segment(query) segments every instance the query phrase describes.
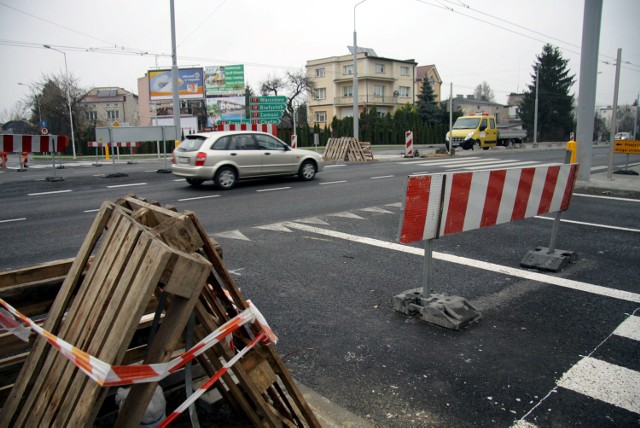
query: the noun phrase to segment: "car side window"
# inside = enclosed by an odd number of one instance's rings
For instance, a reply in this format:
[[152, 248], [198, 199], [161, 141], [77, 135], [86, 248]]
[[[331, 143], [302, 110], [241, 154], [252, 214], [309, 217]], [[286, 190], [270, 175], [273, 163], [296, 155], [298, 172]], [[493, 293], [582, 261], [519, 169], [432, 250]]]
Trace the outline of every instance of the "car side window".
[[270, 136], [266, 135], [254, 135], [260, 150], [266, 150], [285, 151], [285, 148], [282, 143], [278, 140]]
[[482, 119], [480, 127], [480, 129], [486, 129], [487, 127], [487, 121], [486, 119]]
[[222, 137], [215, 141], [213, 145], [211, 146], [211, 150], [226, 150], [229, 148], [229, 144], [231, 140], [230, 137]]
[[490, 125], [490, 129], [494, 129], [495, 127], [495, 120], [492, 118], [490, 118], [489, 121]]

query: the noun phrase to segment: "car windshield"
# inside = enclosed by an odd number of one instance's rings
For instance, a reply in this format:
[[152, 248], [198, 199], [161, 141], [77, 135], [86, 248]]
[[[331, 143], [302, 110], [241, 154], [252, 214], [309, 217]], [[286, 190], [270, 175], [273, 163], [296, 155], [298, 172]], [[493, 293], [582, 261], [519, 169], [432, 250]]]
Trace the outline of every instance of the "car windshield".
[[455, 123], [453, 127], [453, 129], [473, 129], [477, 128], [480, 120], [480, 118], [458, 118]]
[[199, 150], [206, 138], [202, 136], [187, 136], [180, 144], [178, 147], [178, 150], [183, 151], [195, 151]]

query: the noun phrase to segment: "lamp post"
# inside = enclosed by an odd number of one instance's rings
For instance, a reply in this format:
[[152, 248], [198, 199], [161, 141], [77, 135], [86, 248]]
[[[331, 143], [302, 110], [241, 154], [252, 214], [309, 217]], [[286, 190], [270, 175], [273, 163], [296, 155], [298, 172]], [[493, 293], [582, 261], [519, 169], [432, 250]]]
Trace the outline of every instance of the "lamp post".
[[538, 111], [538, 96], [539, 82], [540, 66], [539, 64], [536, 70], [536, 92], [535, 96], [534, 117], [534, 134], [533, 141], [534, 147], [537, 147], [537, 133]]
[[46, 48], [63, 54], [64, 58], [65, 66], [65, 73], [67, 81], [67, 89], [66, 87], [68, 105], [71, 134], [72, 146], [73, 159], [76, 160], [76, 150], [75, 143], [73, 122], [71, 101], [69, 87], [69, 78], [67, 64], [66, 53], [60, 50], [54, 48], [49, 45], [42, 45]]
[[357, 56], [358, 52], [357, 45], [356, 20], [356, 7], [361, 4], [367, 0], [362, 0], [354, 5], [354, 20], [353, 43], [353, 87], [352, 91], [353, 95], [353, 131], [354, 137], [357, 141], [359, 138], [359, 123], [358, 90], [357, 65]]

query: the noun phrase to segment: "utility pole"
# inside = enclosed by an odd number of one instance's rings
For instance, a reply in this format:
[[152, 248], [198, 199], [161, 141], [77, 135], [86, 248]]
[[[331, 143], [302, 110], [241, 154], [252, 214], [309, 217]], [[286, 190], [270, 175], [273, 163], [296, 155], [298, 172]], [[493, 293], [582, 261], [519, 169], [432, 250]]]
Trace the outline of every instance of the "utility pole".
[[358, 94], [357, 60], [358, 51], [357, 44], [356, 21], [356, 7], [361, 4], [367, 0], [362, 0], [354, 5], [354, 20], [353, 43], [353, 87], [352, 91], [353, 99], [353, 135], [356, 140], [360, 139], [359, 138], [359, 117]]
[[619, 48], [617, 52], [616, 68], [614, 90], [614, 97], [612, 109], [611, 131], [610, 140], [610, 145], [609, 160], [607, 174], [607, 180], [613, 180], [612, 173], [613, 175], [613, 159], [614, 153], [615, 135], [618, 129], [617, 110], [619, 83], [621, 60], [621, 48]]
[[537, 129], [538, 117], [538, 104], [539, 82], [539, 77], [541, 64], [539, 64], [536, 70], [536, 91], [535, 95], [534, 116], [534, 130], [533, 143], [534, 147], [537, 147], [537, 137], [538, 133]]

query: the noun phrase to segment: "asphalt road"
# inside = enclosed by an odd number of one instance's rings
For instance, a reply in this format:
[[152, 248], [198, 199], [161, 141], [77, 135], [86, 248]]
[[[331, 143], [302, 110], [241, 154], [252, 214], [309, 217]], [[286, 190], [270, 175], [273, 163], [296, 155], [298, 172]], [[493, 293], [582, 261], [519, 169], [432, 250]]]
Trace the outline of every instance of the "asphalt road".
[[[434, 242], [434, 291], [463, 296], [482, 312], [482, 321], [456, 333], [393, 311], [392, 296], [422, 284], [422, 257], [419, 245], [397, 246], [397, 235], [406, 176], [412, 173], [439, 172], [454, 168], [538, 165], [564, 160], [561, 150], [491, 151], [468, 153], [454, 161], [421, 160], [329, 165], [314, 182], [304, 183], [292, 178], [244, 183], [230, 192], [221, 192], [208, 185], [194, 189], [169, 174], [157, 174], [161, 161], [115, 166], [128, 177], [103, 178], [113, 167], [71, 166], [58, 171], [65, 181], [47, 182], [52, 166], [38, 162], [27, 172], [6, 171], [0, 174], [1, 191], [0, 234], [0, 270], [74, 256], [100, 203], [131, 193], [196, 213], [209, 233], [223, 245], [226, 263], [247, 297], [259, 307], [281, 340], [277, 347], [297, 381], [378, 426], [511, 426], [518, 421], [543, 426], [637, 426], [640, 422], [640, 287], [639, 200], [575, 196], [560, 228], [557, 247], [576, 252], [580, 260], [560, 273], [535, 275], [518, 265], [526, 251], [548, 245], [552, 222], [542, 217], [445, 237]], [[593, 168], [606, 166], [606, 148], [594, 148]], [[626, 158], [620, 156], [615, 162], [623, 166]], [[639, 155], [629, 159], [637, 164]]]

